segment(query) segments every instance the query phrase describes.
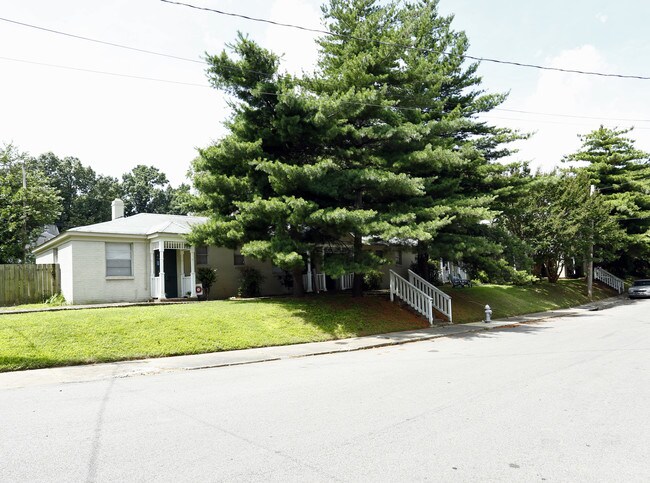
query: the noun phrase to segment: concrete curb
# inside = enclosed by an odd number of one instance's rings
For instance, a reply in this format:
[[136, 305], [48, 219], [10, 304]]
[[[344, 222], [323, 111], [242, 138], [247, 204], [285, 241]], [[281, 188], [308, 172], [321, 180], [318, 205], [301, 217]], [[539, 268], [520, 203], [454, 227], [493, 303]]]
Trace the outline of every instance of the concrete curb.
[[374, 349], [442, 338], [516, 327], [555, 318], [575, 316], [588, 311], [599, 310], [611, 307], [623, 302], [623, 297], [616, 297], [585, 306], [525, 315], [496, 320], [489, 323], [479, 322], [457, 325], [449, 325], [424, 329], [329, 341], [280, 346], [258, 348], [193, 355], [187, 355], [86, 365], [70, 366], [0, 373], [0, 389], [7, 389], [38, 385], [96, 381], [108, 379], [160, 374], [164, 373], [243, 365], [363, 350]]

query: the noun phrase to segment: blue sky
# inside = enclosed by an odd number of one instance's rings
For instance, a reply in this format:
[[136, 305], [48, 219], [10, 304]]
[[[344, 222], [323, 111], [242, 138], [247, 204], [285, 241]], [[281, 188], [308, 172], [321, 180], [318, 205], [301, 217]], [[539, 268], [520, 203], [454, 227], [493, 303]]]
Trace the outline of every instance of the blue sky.
[[[118, 176], [140, 163], [158, 165], [176, 185], [183, 181], [196, 147], [205, 146], [224, 134], [222, 123], [229, 113], [221, 94], [207, 87], [202, 65], [127, 51], [68, 38], [0, 21], [0, 56], [17, 60], [0, 59], [0, 107], [0, 142], [12, 142], [32, 155], [51, 150], [60, 156], [76, 156], [100, 173]], [[454, 27], [468, 33], [471, 55], [567, 68], [650, 76], [650, 44], [647, 33], [650, 2], [639, 0], [602, 1], [440, 0], [441, 13], [455, 13]], [[316, 55], [312, 34], [212, 14], [150, 0], [58, 0], [6, 0], [0, 4], [0, 17], [112, 42], [197, 59], [205, 52], [220, 52], [240, 29], [263, 45], [285, 55], [285, 68], [294, 72], [312, 68]], [[532, 139], [519, 143], [516, 158], [530, 160], [533, 166], [549, 170], [580, 145], [576, 134], [589, 132], [601, 123], [611, 126], [637, 126], [631, 134], [640, 148], [650, 152], [650, 81], [601, 78], [482, 63], [480, 70], [487, 91], [511, 93], [501, 108], [528, 112], [494, 111], [485, 117], [492, 123], [535, 132]], [[187, 3], [319, 28], [320, 2], [309, 0], [191, 0]], [[197, 84], [189, 86], [55, 68], [15, 61], [35, 62]], [[639, 119], [634, 122], [614, 119]]]

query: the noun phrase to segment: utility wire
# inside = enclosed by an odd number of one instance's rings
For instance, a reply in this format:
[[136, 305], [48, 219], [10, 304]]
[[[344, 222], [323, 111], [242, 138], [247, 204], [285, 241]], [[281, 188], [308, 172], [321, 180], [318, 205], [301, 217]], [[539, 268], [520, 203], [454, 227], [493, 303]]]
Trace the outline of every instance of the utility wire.
[[[3, 21], [22, 26], [77, 39], [115, 47], [147, 54], [200, 64], [209, 65], [208, 62], [135, 47], [78, 35], [53, 29], [6, 18], [0, 17], [0, 21]], [[557, 117], [600, 120], [605, 122], [614, 121], [637, 122], [650, 122], [650, 119], [614, 118], [610, 118], [576, 115], [528, 111], [523, 110], [500, 108], [493, 108], [492, 111], [498, 111]], [[274, 75], [250, 69], [237, 69], [257, 74], [270, 80]], [[137, 76], [132, 76], [140, 79], [153, 80], [165, 82], [178, 83], [170, 80], [144, 78]], [[423, 107], [404, 107], [400, 106], [401, 109], [419, 110], [429, 108], [429, 106]], [[76, 68], [46, 64], [41, 64], [53, 67], [72, 69]], [[25, 61], [18, 59], [9, 59], [5, 58], [5, 60], [13, 60], [19, 62], [34, 63], [30, 61]], [[107, 75], [129, 76], [125, 74], [120, 74], [106, 72]], [[507, 120], [517, 120], [519, 119], [501, 118]], [[104, 72], [91, 71], [97, 73], [102, 73]], [[85, 69], [78, 69], [84, 71], [89, 71]]]
[[642, 119], [620, 118], [608, 118], [592, 116], [575, 115], [552, 113], [529, 111], [512, 109], [500, 108], [493, 108], [492, 110], [508, 112], [527, 114], [531, 114], [547, 116], [560, 117], [575, 118], [597, 120], [619, 121], [636, 122], [650, 122], [650, 119]]
[[[213, 88], [206, 84], [202, 84], [136, 75], [68, 66], [0, 56], [1, 60], [53, 68], [118, 77], [152, 81], [164, 83], [206, 88]], [[410, 106], [388, 105], [367, 102], [338, 100], [340, 103], [345, 104], [372, 107], [376, 107], [406, 111], [420, 111], [436, 107], [434, 106]], [[478, 113], [473, 114], [494, 119], [538, 123], [546, 123], [562, 125], [587, 126], [587, 124], [581, 124], [561, 122], [545, 120], [523, 119], [493, 116], [488, 113]], [[257, 94], [268, 96], [277, 96], [277, 93], [257, 91]], [[635, 129], [642, 130], [648, 130], [650, 128], [640, 127], [635, 127]], [[604, 122], [608, 120], [598, 118]], [[531, 111], [530, 114], [536, 114]]]
[[210, 86], [203, 84], [194, 83], [170, 80], [166, 79], [156, 78], [104, 71], [73, 67], [25, 60], [0, 56], [0, 60], [3, 60], [15, 62], [49, 67], [68, 70], [76, 71], [120, 77], [159, 82], [173, 84], [184, 85], [198, 87], [209, 88]]
[[[442, 54], [449, 55], [447, 52], [439, 52], [432, 49], [423, 48], [410, 45], [382, 41], [349, 35], [335, 33], [327, 30], [311, 28], [298, 25], [281, 22], [229, 12], [212, 8], [198, 6], [187, 3], [169, 0], [160, 0], [161, 2], [219, 14], [267, 24], [290, 28], [342, 38], [346, 38], [389, 46], [419, 51], [426, 53]], [[493, 63], [544, 70], [595, 76], [630, 79], [645, 80], [650, 80], [650, 76], [630, 75], [611, 73], [607, 73], [543, 66], [534, 64], [510, 61], [484, 57], [478, 57], [465, 54], [465, 58], [481, 62]]]
[[148, 54], [194, 63], [205, 64], [204, 61], [188, 58], [173, 55], [139, 48], [129, 46], [125, 45], [78, 35], [64, 32], [48, 28], [22, 22], [6, 18], [0, 17], [0, 21], [2, 21], [35, 29], [69, 37], [105, 45]]

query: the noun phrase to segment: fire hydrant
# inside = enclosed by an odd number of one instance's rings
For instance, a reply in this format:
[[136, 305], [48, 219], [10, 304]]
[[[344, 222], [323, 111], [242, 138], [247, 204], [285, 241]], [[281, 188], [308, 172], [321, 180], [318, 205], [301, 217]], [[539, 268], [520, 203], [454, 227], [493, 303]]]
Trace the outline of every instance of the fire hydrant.
[[485, 318], [484, 322], [487, 323], [491, 322], [491, 319], [492, 311], [489, 305], [486, 305], [485, 308]]

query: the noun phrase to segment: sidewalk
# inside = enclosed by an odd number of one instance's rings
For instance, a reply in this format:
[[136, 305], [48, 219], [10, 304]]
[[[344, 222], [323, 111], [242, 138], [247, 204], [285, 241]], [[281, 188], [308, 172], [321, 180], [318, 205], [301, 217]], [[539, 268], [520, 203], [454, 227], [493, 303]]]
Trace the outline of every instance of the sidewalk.
[[552, 318], [577, 315], [587, 311], [600, 310], [622, 303], [625, 299], [621, 297], [614, 297], [580, 307], [536, 313], [496, 320], [489, 323], [477, 322], [458, 325], [452, 325], [354, 338], [310, 343], [190, 355], [96, 364], [0, 373], [0, 390], [38, 385], [93, 381], [111, 378], [158, 374], [165, 372], [220, 367], [255, 363], [376, 348], [451, 336], [511, 327]]

